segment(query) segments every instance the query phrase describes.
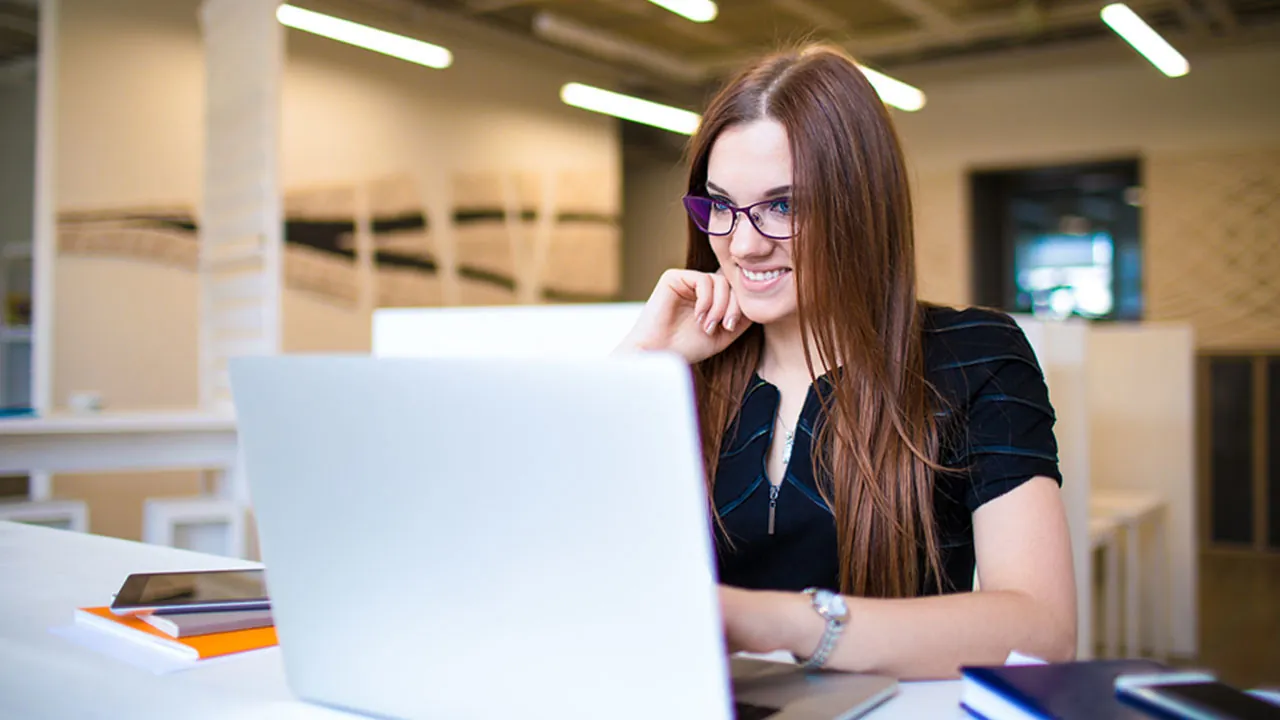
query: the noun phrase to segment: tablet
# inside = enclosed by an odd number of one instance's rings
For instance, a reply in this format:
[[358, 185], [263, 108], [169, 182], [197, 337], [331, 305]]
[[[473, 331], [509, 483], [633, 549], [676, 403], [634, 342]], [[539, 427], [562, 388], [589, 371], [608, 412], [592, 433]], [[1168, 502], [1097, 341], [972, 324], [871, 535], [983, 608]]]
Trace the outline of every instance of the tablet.
[[127, 577], [110, 607], [111, 611], [118, 615], [230, 610], [266, 609], [270, 607], [266, 589], [264, 571], [260, 569], [155, 573], [137, 573]]

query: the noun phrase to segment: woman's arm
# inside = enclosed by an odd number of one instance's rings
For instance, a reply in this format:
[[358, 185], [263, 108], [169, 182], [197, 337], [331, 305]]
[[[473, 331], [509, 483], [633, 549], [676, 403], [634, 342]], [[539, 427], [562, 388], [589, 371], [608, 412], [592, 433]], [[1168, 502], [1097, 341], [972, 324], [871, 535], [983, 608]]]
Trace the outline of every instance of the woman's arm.
[[[961, 665], [1002, 664], [1012, 650], [1054, 661], [1073, 659], [1076, 648], [1076, 595], [1070, 541], [1058, 485], [1050, 478], [1036, 477], [980, 507], [974, 514], [974, 542], [981, 591], [901, 600], [846, 598], [850, 610], [848, 623], [827, 662], [828, 669], [882, 673], [905, 679], [956, 677]], [[720, 593], [730, 651], [767, 652], [785, 650], [802, 657], [814, 653], [826, 625], [803, 594], [744, 590], [725, 587]]]

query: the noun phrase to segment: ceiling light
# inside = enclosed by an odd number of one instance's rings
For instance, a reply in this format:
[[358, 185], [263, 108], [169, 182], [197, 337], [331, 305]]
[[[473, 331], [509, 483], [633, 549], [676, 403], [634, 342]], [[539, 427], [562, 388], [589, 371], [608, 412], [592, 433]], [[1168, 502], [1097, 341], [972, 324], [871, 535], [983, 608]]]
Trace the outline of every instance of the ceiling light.
[[612, 116], [686, 135], [692, 134], [697, 128], [700, 118], [698, 114], [685, 110], [577, 83], [568, 83], [562, 87], [560, 95], [563, 102], [571, 106]]
[[882, 100], [885, 103], [906, 111], [915, 112], [925, 107], [926, 99], [924, 93], [915, 87], [866, 67], [858, 66]]
[[1185, 58], [1152, 28], [1127, 6], [1122, 3], [1113, 3], [1101, 9], [1101, 18], [1107, 25], [1164, 74], [1170, 77], [1179, 77], [1189, 73], [1189, 64]]
[[651, 3], [694, 22], [704, 23], [714, 20], [718, 14], [718, 6], [711, 0], [649, 0]]
[[436, 69], [444, 69], [452, 64], [452, 55], [450, 51], [442, 47], [411, 38], [387, 32], [342, 19], [284, 4], [277, 9], [277, 19], [283, 25]]

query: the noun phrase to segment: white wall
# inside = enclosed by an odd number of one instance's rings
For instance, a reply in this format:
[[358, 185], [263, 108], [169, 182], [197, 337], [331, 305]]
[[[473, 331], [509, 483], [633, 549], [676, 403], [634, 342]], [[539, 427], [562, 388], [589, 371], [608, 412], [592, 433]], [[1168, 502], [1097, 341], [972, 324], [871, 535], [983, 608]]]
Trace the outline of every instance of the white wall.
[[202, 50], [193, 0], [114, 0], [108, 4], [91, 0], [60, 0], [58, 47], [57, 207], [59, 211], [155, 203], [193, 203], [198, 196], [202, 129]]

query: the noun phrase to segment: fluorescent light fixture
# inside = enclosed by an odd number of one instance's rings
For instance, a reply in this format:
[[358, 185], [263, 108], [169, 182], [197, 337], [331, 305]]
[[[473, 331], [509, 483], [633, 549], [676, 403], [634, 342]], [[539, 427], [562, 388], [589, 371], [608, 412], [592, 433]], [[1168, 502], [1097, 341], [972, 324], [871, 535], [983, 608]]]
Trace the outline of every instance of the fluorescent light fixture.
[[1101, 11], [1101, 18], [1107, 25], [1164, 74], [1170, 77], [1179, 77], [1189, 73], [1189, 64], [1185, 58], [1124, 3], [1116, 3], [1105, 6]]
[[925, 106], [926, 98], [923, 92], [915, 87], [879, 72], [863, 66], [858, 66], [881, 98], [885, 103], [906, 111], [913, 112], [920, 110]]
[[277, 8], [277, 20], [285, 26], [311, 33], [418, 64], [437, 69], [448, 68], [452, 62], [452, 53], [445, 48], [411, 38], [376, 29], [346, 20], [285, 4]]
[[[696, 131], [701, 119], [697, 113], [578, 83], [567, 83], [561, 89], [560, 96], [562, 101], [571, 106], [616, 117], [682, 134], [689, 135]], [[919, 89], [871, 69], [862, 66], [862, 70], [877, 93], [885, 103], [911, 112], [919, 110], [925, 106], [925, 96]]]
[[694, 22], [703, 23], [713, 21], [718, 16], [718, 6], [711, 0], [649, 0], [651, 3]]
[[560, 96], [563, 102], [571, 106], [612, 116], [682, 134], [689, 135], [695, 131], [700, 121], [700, 116], [692, 112], [613, 92], [578, 83], [568, 83], [561, 88]]

